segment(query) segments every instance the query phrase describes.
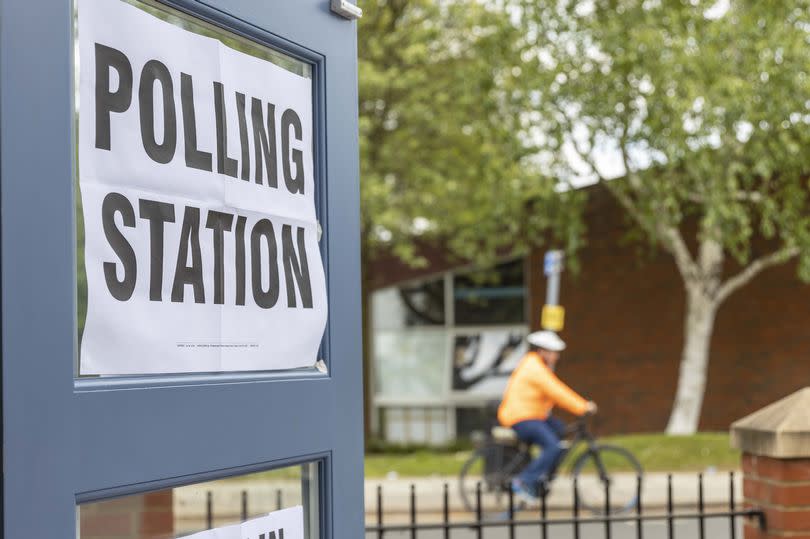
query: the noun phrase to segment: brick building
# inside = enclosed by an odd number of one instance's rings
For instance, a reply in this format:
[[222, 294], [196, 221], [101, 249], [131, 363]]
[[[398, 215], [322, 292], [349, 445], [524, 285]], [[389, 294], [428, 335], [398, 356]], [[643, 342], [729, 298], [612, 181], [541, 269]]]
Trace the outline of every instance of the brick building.
[[[596, 428], [600, 433], [660, 431], [665, 427], [674, 397], [683, 335], [684, 299], [683, 284], [669, 255], [627, 239], [627, 219], [606, 193], [593, 192], [587, 209], [588, 243], [579, 254], [580, 273], [563, 273], [561, 302], [566, 308], [565, 330], [560, 334], [570, 344], [558, 369], [562, 378], [601, 406]], [[708, 384], [700, 425], [701, 430], [727, 430], [731, 421], [810, 383], [810, 334], [804, 324], [810, 324], [810, 287], [797, 279], [795, 266], [789, 264], [767, 270], [734, 295], [720, 308], [711, 345]], [[372, 304], [375, 399], [374, 423], [379, 435], [396, 441], [438, 443], [466, 434], [491, 416], [481, 407], [497, 395], [493, 392], [468, 395], [455, 389], [455, 370], [448, 364], [458, 360], [461, 334], [492, 329], [481, 325], [482, 317], [465, 326], [454, 319], [444, 321], [446, 348], [442, 353], [427, 344], [422, 346], [434, 355], [430, 362], [414, 360], [390, 376], [385, 362], [400, 361], [395, 346], [381, 351], [378, 337], [387, 330], [374, 300]], [[507, 333], [537, 329], [546, 288], [542, 268], [543, 250], [538, 250], [522, 259], [503, 262], [509, 283], [480, 287], [484, 296], [507, 291], [513, 299], [501, 306], [523, 311], [517, 316], [496, 322], [493, 327]], [[465, 281], [468, 269], [455, 267], [436, 250], [424, 250], [431, 262], [428, 267], [416, 271], [391, 260], [378, 261], [371, 275], [375, 298], [395, 290], [415, 290], [423, 283], [443, 281], [445, 306], [458, 302], [471, 289], [458, 286], [459, 277]], [[419, 376], [426, 364], [443, 373], [434, 384], [417, 395], [389, 390], [410, 375]], [[516, 293], [514, 265], [521, 267], [523, 293]], [[444, 353], [448, 366], [436, 367]], [[488, 311], [485, 297], [482, 312]], [[425, 333], [428, 329], [409, 330]]]

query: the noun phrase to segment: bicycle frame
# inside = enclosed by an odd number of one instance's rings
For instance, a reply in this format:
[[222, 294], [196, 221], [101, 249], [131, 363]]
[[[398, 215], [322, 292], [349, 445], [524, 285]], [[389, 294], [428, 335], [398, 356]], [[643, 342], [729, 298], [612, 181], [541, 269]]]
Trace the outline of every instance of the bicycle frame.
[[560, 455], [554, 464], [549, 474], [549, 483], [555, 479], [559, 470], [568, 455], [572, 453], [577, 447], [584, 443], [587, 445], [587, 452], [591, 454], [593, 459], [596, 464], [599, 474], [601, 480], [605, 481], [609, 480], [605, 467], [597, 450], [597, 444], [596, 439], [590, 432], [587, 427], [586, 418], [582, 418], [570, 425], [566, 430], [566, 434], [573, 432], [574, 434], [568, 447], [564, 448]]
[[[600, 483], [604, 486], [605, 500], [609, 500], [609, 486], [612, 482], [608, 468], [613, 466], [613, 460], [604, 456], [616, 454], [632, 466], [640, 476], [642, 470], [636, 459], [625, 449], [607, 444], [601, 444], [588, 428], [586, 416], [568, 425], [562, 438], [569, 442], [561, 450], [550, 470], [547, 479], [535, 485], [538, 497], [545, 497], [560, 471], [569, 459], [574, 462], [569, 466], [579, 500], [580, 486], [588, 495], [588, 500], [582, 502], [589, 510], [599, 513], [609, 502], [594, 502], [591, 495], [595, 485], [597, 492], [601, 491]], [[463, 466], [459, 478], [461, 496], [467, 508], [473, 511], [476, 506], [471, 496], [484, 494], [496, 496], [491, 501], [496, 505], [503, 504], [503, 495], [512, 491], [512, 482], [515, 476], [522, 471], [533, 458], [532, 444], [505, 433], [491, 431], [489, 437], [480, 445]], [[623, 511], [638, 504], [637, 500], [631, 499], [625, 504], [620, 504], [618, 511]], [[480, 461], [484, 467], [480, 479], [476, 478], [477, 472], [469, 473]], [[583, 482], [578, 485], [577, 480], [581, 474]]]

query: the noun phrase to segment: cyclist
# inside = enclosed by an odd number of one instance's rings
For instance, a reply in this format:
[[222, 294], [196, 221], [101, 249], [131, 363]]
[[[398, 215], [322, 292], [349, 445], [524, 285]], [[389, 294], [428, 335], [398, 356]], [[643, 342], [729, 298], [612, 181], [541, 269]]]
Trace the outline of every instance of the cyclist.
[[529, 351], [522, 359], [510, 378], [498, 411], [498, 420], [504, 426], [512, 428], [521, 440], [540, 446], [542, 453], [512, 480], [512, 489], [518, 497], [526, 501], [536, 501], [538, 496], [537, 485], [544, 485], [562, 451], [560, 440], [565, 431], [565, 424], [559, 419], [551, 416], [552, 408], [557, 405], [578, 416], [597, 412], [596, 404], [583, 398], [564, 383], [553, 373], [560, 354], [566, 347], [565, 342], [552, 331], [538, 331], [528, 335]]

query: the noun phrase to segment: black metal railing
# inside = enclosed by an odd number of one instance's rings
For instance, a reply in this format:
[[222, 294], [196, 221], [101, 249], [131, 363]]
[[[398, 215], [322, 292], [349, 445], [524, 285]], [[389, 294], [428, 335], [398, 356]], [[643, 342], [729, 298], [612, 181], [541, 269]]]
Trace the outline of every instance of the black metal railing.
[[[213, 529], [215, 511], [213, 491], [206, 491], [206, 508], [205, 513], [206, 529]], [[240, 491], [240, 517], [241, 521], [246, 521], [249, 517], [249, 495], [247, 490]], [[280, 510], [284, 507], [283, 502], [283, 492], [280, 488], [275, 490], [275, 509]]]
[[[543, 494], [539, 501], [538, 509], [528, 510], [517, 508], [512, 492], [507, 490], [508, 506], [506, 513], [498, 518], [485, 518], [482, 503], [482, 484], [476, 486], [474, 510], [470, 519], [467, 511], [460, 519], [450, 520], [449, 484], [443, 484], [442, 505], [440, 509], [441, 520], [437, 522], [417, 522], [417, 497], [415, 484], [410, 485], [408, 522], [389, 524], [384, 521], [385, 509], [382, 485], [376, 488], [376, 522], [365, 527], [366, 535], [380, 539], [395, 533], [405, 533], [412, 539], [418, 539], [420, 532], [441, 532], [444, 539], [449, 539], [453, 530], [466, 530], [465, 537], [472, 531], [476, 539], [483, 539], [486, 530], [498, 529], [501, 538], [505, 529], [509, 539], [515, 539], [517, 528], [528, 527], [538, 528], [542, 539], [548, 539], [550, 529], [568, 526], [573, 532], [574, 539], [581, 539], [583, 527], [589, 525], [602, 525], [602, 538], [612, 539], [614, 524], [627, 523], [635, 526], [635, 538], [642, 539], [646, 536], [644, 522], [661, 522], [666, 524], [666, 539], [676, 539], [675, 523], [681, 521], [696, 521], [699, 539], [706, 539], [706, 522], [710, 519], [728, 519], [728, 538], [737, 539], [737, 520], [743, 518], [754, 519], [760, 530], [764, 530], [766, 525], [764, 513], [761, 509], [737, 508], [735, 498], [734, 473], [730, 472], [727, 504], [708, 509], [705, 499], [703, 474], [697, 475], [697, 500], [692, 509], [676, 511], [673, 493], [673, 479], [671, 474], [667, 476], [665, 509], [663, 513], [645, 512], [642, 495], [642, 476], [636, 477], [636, 502], [632, 511], [616, 514], [611, 506], [611, 484], [605, 483], [603, 515], [583, 515], [577, 479], [573, 479], [573, 496], [571, 502], [570, 515], [549, 517], [547, 494]], [[588, 537], [595, 537], [592, 531]], [[714, 539], [718, 533], [712, 533]]]
[[[604, 503], [601, 514], [585, 514], [580, 497], [578, 479], [572, 479], [572, 496], [569, 507], [555, 511], [556, 516], [550, 516], [548, 493], [541, 495], [537, 508], [525, 509], [518, 506], [511, 491], [507, 491], [508, 503], [505, 513], [495, 518], [485, 514], [482, 498], [482, 484], [478, 483], [475, 490], [475, 505], [472, 511], [454, 511], [450, 501], [450, 483], [442, 484], [440, 507], [431, 507], [430, 514], [440, 519], [428, 522], [419, 522], [417, 489], [415, 484], [408, 485], [407, 523], [387, 523], [383, 486], [376, 487], [376, 508], [372, 513], [374, 522], [368, 523], [365, 529], [367, 538], [384, 539], [389, 536], [406, 534], [410, 539], [419, 539], [421, 532], [432, 532], [434, 538], [437, 531], [445, 539], [460, 535], [482, 539], [488, 531], [498, 530], [497, 536], [502, 537], [505, 529], [508, 539], [515, 539], [518, 528], [537, 527], [541, 539], [549, 539], [552, 530], [567, 527], [572, 531], [573, 539], [583, 539], [583, 528], [588, 526], [588, 538], [601, 537], [613, 539], [615, 524], [624, 523], [633, 526], [636, 539], [645, 539], [645, 523], [656, 522], [664, 524], [666, 529], [664, 536], [668, 539], [677, 539], [676, 522], [689, 521], [696, 523], [698, 539], [707, 539], [707, 521], [726, 519], [728, 527], [727, 538], [734, 539], [738, 538], [737, 525], [740, 519], [751, 519], [761, 531], [766, 528], [765, 514], [761, 509], [737, 507], [735, 495], [735, 474], [731, 471], [728, 476], [728, 498], [723, 502], [706, 503], [703, 473], [697, 475], [697, 500], [676, 510], [672, 474], [667, 475], [665, 503], [650, 511], [644, 504], [642, 495], [643, 477], [635, 477], [635, 503], [632, 510], [617, 514], [611, 504], [611, 483], [604, 485]], [[213, 526], [215, 511], [212, 491], [206, 492], [206, 523], [209, 530]], [[247, 520], [249, 513], [248, 492], [244, 489], [241, 493], [241, 519]], [[275, 504], [277, 509], [283, 508], [283, 494], [281, 489], [276, 489]], [[710, 536], [715, 539], [720, 537], [716, 528]], [[602, 534], [595, 533], [594, 524], [601, 527]], [[404, 513], [400, 507], [397, 511], [401, 517]], [[690, 531], [688, 537], [694, 537], [694, 533]]]

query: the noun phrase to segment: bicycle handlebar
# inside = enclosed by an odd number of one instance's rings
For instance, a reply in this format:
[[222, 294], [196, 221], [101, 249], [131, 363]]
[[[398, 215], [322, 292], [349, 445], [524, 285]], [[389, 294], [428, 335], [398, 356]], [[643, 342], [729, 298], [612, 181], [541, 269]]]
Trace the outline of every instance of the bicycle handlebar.
[[595, 416], [597, 412], [590, 412], [590, 411], [578, 417], [566, 427], [566, 434], [578, 432], [588, 432], [588, 420]]

